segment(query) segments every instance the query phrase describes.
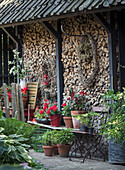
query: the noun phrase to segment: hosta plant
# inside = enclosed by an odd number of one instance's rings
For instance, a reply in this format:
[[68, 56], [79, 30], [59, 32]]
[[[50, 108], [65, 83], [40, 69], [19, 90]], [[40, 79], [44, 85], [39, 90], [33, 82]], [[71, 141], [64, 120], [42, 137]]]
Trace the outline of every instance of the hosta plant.
[[27, 150], [29, 147], [29, 145], [23, 144], [27, 139], [23, 137], [21, 136], [23, 135], [17, 135], [15, 134], [7, 136], [3, 134], [4, 128], [0, 128], [0, 163], [11, 163], [11, 164], [15, 163], [30, 162], [31, 160], [30, 156], [28, 154]]

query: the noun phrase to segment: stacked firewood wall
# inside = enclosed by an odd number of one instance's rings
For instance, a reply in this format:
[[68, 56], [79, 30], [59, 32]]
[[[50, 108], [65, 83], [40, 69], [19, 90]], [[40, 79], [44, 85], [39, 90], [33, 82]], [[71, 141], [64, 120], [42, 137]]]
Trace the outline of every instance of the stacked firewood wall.
[[[88, 103], [90, 106], [93, 105], [98, 105], [102, 102], [101, 97], [106, 90], [110, 87], [109, 72], [109, 66], [108, 45], [108, 37], [107, 33], [92, 17], [87, 15], [87, 16], [74, 18], [70, 18], [63, 21], [63, 30], [68, 34], [76, 35], [80, 35], [80, 34], [84, 35], [85, 31], [88, 33], [90, 33], [93, 37], [96, 43], [97, 51], [98, 69], [93, 81], [93, 85], [89, 87], [90, 86], [86, 87], [83, 86], [85, 85], [80, 82], [79, 73], [79, 59], [77, 51], [77, 48], [79, 44], [80, 40], [81, 37], [63, 34], [63, 46], [62, 61], [64, 64], [65, 71], [64, 74], [64, 82], [65, 86], [64, 91], [64, 95], [69, 94], [70, 94], [70, 90], [72, 87], [74, 91], [77, 92], [80, 90], [84, 90], [87, 93], [88, 97]], [[90, 60], [92, 61], [88, 64], [85, 62], [82, 63], [83, 69], [83, 77], [87, 80], [92, 73], [93, 71], [93, 60]]]
[[[75, 36], [66, 35], [64, 32], [62, 35], [63, 39], [62, 54], [62, 61], [64, 65], [64, 85], [65, 83], [64, 91], [64, 95], [70, 95], [71, 89], [76, 92], [80, 90], [84, 90], [87, 94], [88, 98], [88, 105], [92, 106], [97, 105], [101, 103], [101, 97], [106, 90], [108, 89], [110, 84], [109, 79], [109, 68], [108, 45], [108, 37], [107, 33], [99, 23], [92, 18], [92, 16], [87, 15], [85, 16], [75, 17], [69, 18], [62, 20], [63, 29], [67, 34], [80, 35], [80, 34], [84, 35], [84, 30], [92, 35], [96, 43], [97, 50], [98, 70], [94, 77], [93, 84], [89, 87], [84, 87], [84, 84], [80, 82], [79, 73], [79, 59], [77, 51], [77, 48], [80, 42], [81, 37]], [[24, 53], [24, 61], [32, 60], [31, 68], [32, 72], [30, 74], [30, 78], [33, 81], [39, 81], [41, 89], [48, 90], [54, 95], [57, 89], [56, 86], [56, 67], [55, 63], [56, 59], [56, 52], [55, 41], [53, 37], [46, 30], [40, 23], [35, 23], [37, 24], [25, 25], [23, 31]], [[93, 71], [93, 59], [90, 63], [82, 62], [83, 72], [83, 77], [87, 80]], [[43, 76], [45, 74], [44, 71], [47, 62], [49, 62], [48, 67], [52, 63], [49, 69], [50, 75], [50, 80], [52, 77], [53, 84], [51, 81], [50, 86], [46, 87], [42, 82]], [[54, 75], [54, 80], [53, 78]]]

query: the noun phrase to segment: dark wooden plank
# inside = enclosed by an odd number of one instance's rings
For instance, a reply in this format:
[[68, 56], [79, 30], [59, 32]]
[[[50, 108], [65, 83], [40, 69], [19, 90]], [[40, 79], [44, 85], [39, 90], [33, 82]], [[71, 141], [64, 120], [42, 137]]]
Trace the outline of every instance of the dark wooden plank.
[[111, 32], [111, 26], [100, 13], [96, 13], [92, 15], [94, 16], [94, 17], [98, 22], [99, 20], [99, 22], [105, 29], [108, 33]]
[[[12, 51], [14, 47], [14, 44], [11, 38], [9, 38], [9, 61], [13, 61], [14, 57], [13, 56], [13, 51]], [[9, 81], [10, 85], [12, 83], [14, 83], [14, 75], [10, 74], [12, 75], [9, 74]], [[9, 65], [9, 72], [10, 70], [11, 69], [13, 65]]]
[[[4, 63], [4, 75], [6, 75], [6, 77], [4, 77], [4, 84], [5, 82], [8, 86], [8, 76], [7, 78], [8, 72], [8, 51], [6, 50], [7, 48], [7, 34], [5, 33], [3, 33], [3, 49]], [[5, 49], [5, 50], [4, 51], [4, 49]]]
[[114, 89], [115, 94], [118, 90], [117, 83], [117, 67], [116, 52], [116, 38], [115, 23], [115, 14], [114, 12], [110, 12], [109, 15], [110, 24], [111, 28], [111, 32], [108, 33], [108, 38], [109, 54], [109, 59], [110, 75], [110, 88], [113, 89]]
[[119, 69], [120, 85], [120, 91], [122, 91], [122, 88], [125, 87], [125, 14], [121, 11], [117, 13], [118, 19], [118, 38], [119, 54], [119, 59], [120, 65]]
[[63, 70], [64, 71], [63, 65], [61, 60], [62, 56], [62, 44], [61, 29], [61, 22], [59, 19], [56, 24], [56, 27], [59, 37], [60, 38], [56, 39], [56, 66], [57, 82], [57, 96], [58, 106], [59, 110], [61, 110], [61, 106], [63, 101], [63, 97], [64, 85]]
[[47, 21], [43, 21], [43, 23], [42, 23], [46, 29], [50, 32], [50, 34], [54, 36], [55, 39], [59, 39], [59, 37], [58, 32], [51, 26], [52, 25], [47, 22]]
[[[2, 75], [2, 30], [0, 28], [0, 75]], [[2, 77], [0, 77], [0, 88], [2, 86], [3, 82], [2, 81]]]

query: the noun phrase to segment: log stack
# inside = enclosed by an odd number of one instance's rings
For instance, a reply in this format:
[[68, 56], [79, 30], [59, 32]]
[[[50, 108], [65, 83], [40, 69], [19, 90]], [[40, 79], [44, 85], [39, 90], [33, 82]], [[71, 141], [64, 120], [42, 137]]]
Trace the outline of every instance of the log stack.
[[[105, 91], [109, 88], [110, 83], [109, 76], [109, 68], [108, 45], [108, 34], [100, 24], [96, 21], [95, 21], [91, 15], [84, 15], [84, 16], [68, 18], [62, 20], [62, 24], [64, 29], [67, 34], [72, 34], [77, 35], [84, 34], [84, 30], [92, 35], [93, 35], [95, 42], [96, 40], [98, 65], [99, 66], [97, 76], [96, 74], [93, 86], [86, 88], [84, 86], [80, 81], [79, 76], [79, 60], [77, 52], [77, 48], [79, 44], [81, 37], [73, 36], [69, 36], [63, 33], [62, 35], [63, 39], [62, 52], [62, 61], [64, 65], [64, 85], [65, 83], [64, 91], [64, 95], [69, 95], [72, 87], [73, 91], [77, 92], [80, 90], [84, 90], [88, 95], [88, 104], [92, 106], [100, 104], [102, 102], [101, 97]], [[33, 81], [39, 81], [42, 91], [47, 90], [54, 95], [57, 89], [56, 84], [56, 68], [54, 64], [56, 61], [56, 50], [55, 41], [53, 37], [46, 30], [40, 23], [34, 23], [36, 24], [25, 25], [23, 32], [23, 39], [24, 55], [25, 61], [31, 60], [32, 63], [29, 68], [33, 71], [30, 74], [30, 78]], [[42, 80], [44, 73], [44, 69], [43, 65], [48, 62], [50, 66], [50, 59], [52, 60], [52, 64], [49, 70], [50, 74], [50, 78], [55, 77], [52, 79], [49, 87], [45, 87], [42, 82]], [[83, 75], [87, 80], [93, 71], [93, 61], [89, 62], [91, 63], [82, 62]]]

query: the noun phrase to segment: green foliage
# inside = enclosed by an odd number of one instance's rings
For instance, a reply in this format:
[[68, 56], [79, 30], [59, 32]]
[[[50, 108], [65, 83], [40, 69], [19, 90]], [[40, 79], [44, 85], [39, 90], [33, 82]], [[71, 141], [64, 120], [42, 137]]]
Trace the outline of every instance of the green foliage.
[[14, 60], [13, 61], [9, 61], [9, 65], [10, 65], [14, 66], [11, 68], [9, 73], [11, 74], [12, 73], [14, 75], [19, 74], [19, 78], [22, 79], [26, 76], [27, 76], [27, 73], [30, 72], [29, 69], [29, 64], [31, 64], [31, 62], [30, 61], [25, 64], [25, 69], [22, 68], [23, 59], [19, 57], [19, 52], [15, 49], [14, 51], [13, 49], [14, 56]]
[[71, 132], [70, 133], [70, 128], [66, 129], [67, 130], [63, 129], [61, 131], [57, 131], [57, 133], [53, 136], [55, 136], [54, 139], [54, 143], [59, 144], [67, 145], [73, 141], [74, 134]]
[[35, 126], [31, 126], [30, 124], [22, 122], [22, 121], [15, 120], [14, 118], [11, 118], [7, 119], [0, 119], [0, 126], [4, 128], [4, 132], [3, 133], [8, 136], [9, 135], [15, 134], [20, 135], [24, 136], [22, 137], [29, 139], [26, 142], [26, 144], [30, 144], [34, 143], [34, 140], [38, 140], [37, 139], [33, 137], [33, 135], [38, 128], [40, 126], [33, 125]]
[[90, 127], [92, 127], [94, 120], [95, 116], [98, 116], [101, 115], [92, 111], [91, 112], [83, 114], [80, 114], [76, 116], [74, 114], [73, 118], [74, 117], [78, 120], [79, 120], [81, 125], [88, 126], [89, 123]]
[[80, 114], [76, 116], [74, 114], [73, 117], [74, 117], [78, 120], [79, 120], [81, 125], [88, 126], [89, 121], [89, 117], [88, 113], [84, 113], [86, 114]]
[[38, 162], [34, 159], [33, 158], [29, 164], [29, 166], [33, 168], [34, 169], [38, 169], [45, 170], [46, 169], [47, 170], [41, 162]]
[[[29, 140], [25, 138], [21, 135], [17, 135], [15, 134], [7, 136], [3, 134], [1, 134], [0, 135], [0, 163], [15, 163], [30, 162], [30, 158], [27, 152], [27, 150], [29, 147], [29, 145], [23, 144], [27, 140]], [[2, 133], [4, 131], [0, 132]]]
[[42, 141], [41, 141], [44, 145], [48, 146], [52, 146], [52, 131], [48, 131], [44, 133], [42, 137]]
[[103, 123], [101, 129], [101, 134], [105, 134], [108, 139], [113, 138], [115, 142], [124, 143], [125, 139], [125, 88], [123, 88], [123, 92], [118, 92], [115, 94], [114, 95], [114, 91], [110, 89], [109, 90], [106, 94], [105, 92], [103, 98], [103, 102], [105, 105], [106, 109], [110, 110], [108, 109], [110, 108], [111, 110], [111, 114], [108, 113], [104, 118], [105, 119], [107, 119], [106, 123]]

